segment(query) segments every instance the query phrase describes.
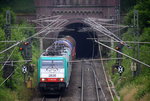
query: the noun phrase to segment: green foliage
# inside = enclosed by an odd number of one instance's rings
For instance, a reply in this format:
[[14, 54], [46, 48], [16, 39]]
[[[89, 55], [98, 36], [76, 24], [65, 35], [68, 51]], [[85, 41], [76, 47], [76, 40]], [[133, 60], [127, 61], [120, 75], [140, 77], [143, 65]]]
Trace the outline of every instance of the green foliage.
[[9, 10], [11, 15], [11, 24], [14, 24], [16, 20], [16, 17], [14, 16], [16, 16], [14, 12], [13, 12], [11, 8], [2, 8], [0, 11], [1, 11], [0, 14], [0, 27], [3, 28], [4, 28], [4, 26], [6, 23], [6, 11]]
[[20, 12], [23, 13], [31, 13], [35, 12], [34, 0], [0, 0], [0, 9], [3, 8], [11, 7], [15, 12], [20, 13]]
[[[149, 62], [150, 56], [150, 44], [143, 44], [142, 46], [141, 44], [140, 51], [141, 51], [140, 54], [141, 60], [146, 63], [150, 65], [150, 60]], [[150, 33], [149, 35], [150, 31], [150, 28], [145, 28], [141, 36], [140, 35], [140, 40], [144, 42], [150, 42]]]
[[[5, 88], [1, 88], [0, 93], [0, 101], [15, 101], [16, 97], [15, 93], [13, 92], [9, 89]], [[11, 91], [11, 95], [10, 93]]]
[[150, 65], [150, 60], [149, 62], [150, 56], [150, 47], [146, 45], [142, 45], [140, 49], [141, 50], [140, 53], [141, 60], [146, 63]]
[[[124, 88], [122, 87], [126, 88], [129, 86], [133, 87], [137, 87], [137, 91], [135, 95], [134, 93], [135, 100], [141, 100], [146, 94], [150, 94], [150, 69], [147, 67], [143, 65], [141, 65], [141, 71], [139, 75], [135, 77], [132, 77], [131, 66], [132, 59], [124, 59], [122, 63], [122, 65], [125, 67], [125, 71], [122, 76], [122, 80], [119, 80], [119, 78], [118, 74], [112, 75], [112, 77], [113, 81], [116, 86], [118, 92], [119, 92]], [[136, 28], [128, 28], [128, 30], [122, 35], [122, 39], [126, 41], [137, 41], [139, 38], [139, 41], [146, 42], [150, 42], [150, 0], [137, 0], [137, 4], [131, 9], [130, 10], [125, 18], [124, 17], [125, 24], [129, 25], [133, 25], [134, 23], [134, 19], [133, 10], [138, 10], [139, 14], [139, 28], [140, 36], [137, 36], [136, 33]], [[145, 63], [150, 65], [150, 60], [149, 62], [150, 56], [150, 44], [140, 44], [140, 60]], [[137, 58], [137, 44], [131, 44], [128, 44], [133, 48], [129, 49], [125, 47], [123, 49], [123, 53], [124, 53], [130, 56]], [[109, 61], [109, 65], [113, 65], [113, 63]], [[126, 95], [121, 95], [122, 99]], [[128, 1], [123, 1], [126, 2]], [[128, 8], [127, 10], [129, 10]], [[130, 93], [129, 91], [128, 93]]]
[[[139, 26], [141, 30], [146, 27], [150, 27], [149, 21], [150, 19], [150, 11], [149, 13], [150, 9], [150, 5], [149, 7], [150, 3], [150, 0], [143, 0], [145, 1], [141, 2], [134, 6], [134, 10], [138, 10], [139, 14]], [[125, 18], [125, 23], [129, 25], [133, 25], [133, 21], [134, 13], [133, 15], [134, 11], [132, 10], [130, 10]]]
[[149, 35], [150, 31], [150, 28], [144, 28], [144, 31], [140, 37], [140, 40], [144, 42], [150, 42], [150, 33]]
[[[145, 73], [147, 74], [140, 75], [140, 77], [137, 77], [135, 81], [134, 80], [134, 84], [138, 85], [142, 85], [142, 86], [138, 88], [138, 91], [136, 95], [135, 94], [135, 99], [138, 100], [145, 96], [146, 94], [150, 93], [150, 83], [149, 79], [150, 79], [149, 75], [150, 73], [149, 74]], [[144, 86], [143, 84], [144, 82]]]
[[127, 12], [136, 4], [137, 0], [133, 0], [132, 2], [129, 0], [120, 0], [121, 6], [121, 13], [126, 13]]
[[[12, 82], [9, 82], [9, 84], [11, 87], [12, 88], [7, 88], [4, 83], [1, 87], [0, 85], [0, 101], [25, 101], [29, 100], [32, 95], [32, 91], [28, 90], [25, 86], [24, 88], [24, 83], [23, 75], [21, 69], [22, 65], [26, 64], [24, 62], [20, 62], [18, 63], [14, 63], [15, 72], [12, 77]], [[15, 28], [12, 28], [11, 31], [12, 32], [11, 36], [11, 40], [18, 41], [24, 40], [25, 39], [31, 36], [35, 33], [35, 30], [33, 29], [27, 29], [22, 27], [28, 27], [33, 26], [25, 22], [23, 22], [19, 24], [14, 24], [13, 22], [11, 26], [15, 26]], [[0, 54], [0, 61], [6, 61], [6, 58], [3, 58], [10, 56], [10, 52], [11, 53], [13, 49], [14, 51], [12, 57], [11, 55], [11, 60], [17, 61], [21, 61], [25, 60], [23, 59], [21, 54], [19, 50], [19, 45], [17, 46], [2, 54]], [[38, 43], [40, 43], [36, 40], [32, 40], [33, 42], [32, 46], [33, 58], [32, 64], [36, 64], [39, 55], [37, 54], [40, 54], [38, 50]], [[8, 45], [10, 46], [16, 43], [4, 43], [0, 42], [0, 52], [6, 49], [6, 45]], [[0, 28], [0, 41], [5, 41], [5, 36], [4, 29]], [[0, 84], [5, 80], [2, 77], [2, 71], [0, 71]], [[0, 19], [0, 26], [2, 27], [5, 23], [6, 22]], [[5, 17], [5, 13], [1, 13], [0, 16], [0, 18], [4, 19]], [[15, 18], [15, 14], [11, 11], [13, 15], [13, 18]], [[0, 65], [0, 69], [1, 69], [3, 65], [1, 63]], [[25, 93], [26, 95], [27, 96], [23, 97]], [[36, 76], [34, 80], [35, 82], [36, 80]], [[9, 79], [8, 81], [10, 81]], [[35, 77], [35, 74], [34, 75]]]
[[[5, 40], [4, 33], [4, 32], [0, 27], [0, 41], [1, 41]], [[3, 43], [0, 43], [0, 49], [1, 49], [5, 48], [3, 47]]]

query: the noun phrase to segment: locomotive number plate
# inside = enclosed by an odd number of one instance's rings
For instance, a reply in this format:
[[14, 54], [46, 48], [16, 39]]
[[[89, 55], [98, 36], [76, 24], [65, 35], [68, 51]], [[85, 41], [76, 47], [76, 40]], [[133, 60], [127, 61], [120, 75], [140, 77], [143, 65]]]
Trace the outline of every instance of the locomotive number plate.
[[56, 77], [56, 74], [49, 74], [49, 77]]

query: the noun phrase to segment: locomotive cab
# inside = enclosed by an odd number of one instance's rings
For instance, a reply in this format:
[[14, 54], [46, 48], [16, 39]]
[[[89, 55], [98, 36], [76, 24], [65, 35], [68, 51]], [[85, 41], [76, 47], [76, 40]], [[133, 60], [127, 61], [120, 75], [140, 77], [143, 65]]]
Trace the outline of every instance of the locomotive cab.
[[41, 93], [45, 95], [46, 94], [57, 94], [59, 92], [63, 91], [66, 87], [68, 84], [68, 76], [67, 72], [68, 74], [68, 69], [66, 59], [63, 57], [52, 57], [44, 56], [46, 57], [41, 57], [39, 60], [38, 75], [39, 73], [38, 78], [38, 87]]

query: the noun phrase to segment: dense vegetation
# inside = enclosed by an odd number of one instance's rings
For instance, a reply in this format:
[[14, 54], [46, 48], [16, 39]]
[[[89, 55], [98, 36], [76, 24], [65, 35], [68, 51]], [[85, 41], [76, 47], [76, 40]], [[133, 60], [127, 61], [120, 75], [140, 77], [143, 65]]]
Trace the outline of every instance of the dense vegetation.
[[[124, 59], [122, 63], [122, 64], [125, 68], [125, 70], [120, 80], [118, 73], [111, 75], [112, 79], [121, 98], [121, 101], [149, 101], [150, 97], [150, 68], [149, 68], [145, 66], [141, 65], [141, 70], [139, 74], [134, 77], [132, 76], [131, 65], [132, 60], [128, 59]], [[128, 41], [136, 41], [138, 40], [144, 42], [150, 42], [150, 0], [121, 0], [121, 13], [127, 15], [124, 19], [124, 23], [127, 25], [133, 25], [133, 14], [134, 10], [138, 10], [139, 14], [139, 30], [138, 30], [140, 34], [138, 37], [136, 34], [136, 28], [130, 28], [126, 29], [122, 35], [123, 40]], [[5, 83], [1, 86], [0, 87], [0, 101], [25, 101], [29, 100], [32, 95], [32, 90], [27, 89], [24, 85], [23, 80], [23, 75], [21, 71], [21, 68], [24, 63], [25, 62], [20, 62], [22, 63], [15, 63], [15, 68], [17, 68], [15, 72], [12, 77], [12, 81], [8, 80], [7, 86]], [[4, 20], [5, 18], [5, 14], [6, 10], [2, 10], [1, 8], [5, 8], [10, 7], [16, 12], [27, 13], [35, 12], [34, 4], [33, 1], [35, 0], [0, 0], [0, 37], [0, 41], [4, 41], [5, 40], [4, 25], [6, 21]], [[30, 36], [35, 33], [34, 29], [25, 29], [19, 28], [20, 27], [27, 26], [31, 26], [31, 25], [23, 21], [18, 24], [15, 24], [15, 13], [11, 12], [12, 18], [12, 26], [18, 26], [19, 27], [18, 28], [13, 28], [12, 31], [12, 35], [11, 40], [19, 41], [24, 39]], [[150, 65], [150, 44], [140, 44], [140, 60]], [[33, 56], [32, 63], [36, 65], [38, 55], [39, 53], [38, 44], [37, 40], [33, 40], [32, 50]], [[133, 47], [133, 48], [129, 49], [126, 47], [123, 48], [123, 52], [133, 57], [137, 58], [137, 51], [136, 51], [132, 49], [138, 46], [136, 45], [138, 44], [128, 44]], [[11, 55], [11, 60], [17, 61], [24, 60], [21, 54], [18, 50], [20, 46], [16, 46], [12, 56]], [[2, 54], [0, 54], [0, 62], [4, 62], [10, 54], [14, 48], [12, 48], [12, 49]], [[0, 52], [4, 50], [8, 44], [0, 42], [0, 48]], [[0, 85], [6, 79], [2, 78], [3, 73], [4, 72], [0, 71]], [[111, 67], [115, 62], [116, 61], [110, 61], [107, 65], [107, 67]], [[0, 69], [2, 68], [3, 64], [0, 64]], [[12, 45], [12, 43], [10, 44], [8, 45]], [[35, 77], [37, 76], [33, 76], [33, 78]]]
[[[141, 65], [140, 73], [136, 73], [138, 74], [134, 77], [133, 77], [131, 69], [131, 62], [133, 62], [132, 60], [128, 59], [124, 59], [122, 63], [122, 64], [125, 68], [125, 71], [122, 76], [120, 81], [120, 78], [118, 74], [112, 75], [112, 79], [114, 82], [121, 98], [121, 101], [149, 101], [150, 97], [150, 68], [147, 67], [143, 65]], [[124, 5], [127, 9], [126, 9], [127, 15], [124, 19], [124, 23], [127, 25], [133, 25], [134, 23], [134, 10], [138, 10], [139, 14], [139, 30], [138, 28], [139, 35], [137, 35], [137, 30], [135, 25], [135, 27], [126, 29], [122, 35], [123, 40], [128, 41], [133, 41], [150, 42], [150, 0], [138, 0], [134, 6], [128, 7]], [[149, 64], [150, 66], [150, 44], [140, 44], [140, 57], [139, 59], [145, 63]], [[137, 58], [137, 44], [128, 44], [133, 47], [130, 49], [126, 47], [123, 48], [123, 53], [125, 53], [133, 57]], [[108, 67], [109, 67], [116, 62], [114, 61], [110, 61]], [[131, 4], [135, 3], [134, 0], [132, 1], [134, 2], [130, 1]], [[121, 0], [124, 1], [124, 2], [129, 0]], [[124, 11], [125, 9], [125, 8], [123, 9]], [[135, 48], [136, 50], [133, 49]], [[128, 13], [127, 11], [128, 9]]]
[[[16, 62], [14, 65], [15, 71], [11, 78], [6, 81], [7, 80], [2, 77], [3, 73], [3, 69], [2, 71], [1, 68], [3, 68], [3, 64], [0, 64], [0, 97], [0, 101], [26, 101], [30, 99], [33, 93], [34, 92], [30, 89], [27, 89], [25, 85], [24, 84], [24, 80], [22, 70], [22, 65], [26, 64], [24, 63], [26, 62]], [[12, 29], [11, 27], [11, 39], [9, 39], [15, 41], [19, 41], [23, 40], [32, 35], [35, 34], [35, 30], [34, 29], [30, 29], [24, 28], [22, 27], [33, 26], [24, 21], [18, 23], [20, 24], [16, 24], [15, 19], [15, 12], [14, 14], [11, 10], [12, 21], [11, 22]], [[0, 62], [2, 63], [6, 61], [7, 59], [11, 54], [13, 51], [12, 57], [11, 55], [10, 60], [17, 61], [22, 61], [24, 60], [22, 56], [20, 51], [19, 50], [19, 45], [17, 45], [17, 46], [1, 54], [0, 55]], [[2, 9], [4, 10], [0, 10], [1, 11], [0, 16], [0, 41], [5, 41], [6, 39], [4, 30], [5, 20], [5, 16], [6, 10]], [[33, 39], [32, 42], [32, 52], [33, 56], [31, 64], [37, 64], [37, 60], [39, 53], [38, 45], [39, 45], [37, 40]], [[16, 43], [17, 42], [11, 43], [0, 42], [0, 52], [1, 52], [9, 46], [10, 46]], [[33, 75], [26, 75], [26, 79], [29, 76], [33, 79], [33, 85], [35, 81], [34, 77], [36, 77], [34, 72], [34, 74]], [[4, 81], [5, 81], [5, 83], [3, 83]], [[36, 65], [35, 68], [36, 70]]]
[[10, 8], [12, 8], [14, 12], [21, 13], [31, 13], [35, 12], [34, 0], [0, 0], [0, 8], [12, 7]]

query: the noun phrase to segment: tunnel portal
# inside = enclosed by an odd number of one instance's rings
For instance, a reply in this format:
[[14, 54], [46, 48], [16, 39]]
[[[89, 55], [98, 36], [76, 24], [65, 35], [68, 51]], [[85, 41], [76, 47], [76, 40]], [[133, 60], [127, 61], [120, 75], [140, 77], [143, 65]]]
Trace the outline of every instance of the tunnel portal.
[[60, 38], [68, 35], [73, 37], [75, 39], [76, 43], [76, 57], [77, 59], [86, 58], [95, 58], [99, 56], [98, 44], [93, 41], [93, 40], [87, 38], [97, 38], [97, 36], [95, 32], [91, 30], [85, 31], [87, 30], [82, 30], [84, 29], [88, 29], [89, 27], [88, 25], [81, 23], [73, 23], [68, 25], [65, 28], [65, 30], [59, 33], [58, 38]]

